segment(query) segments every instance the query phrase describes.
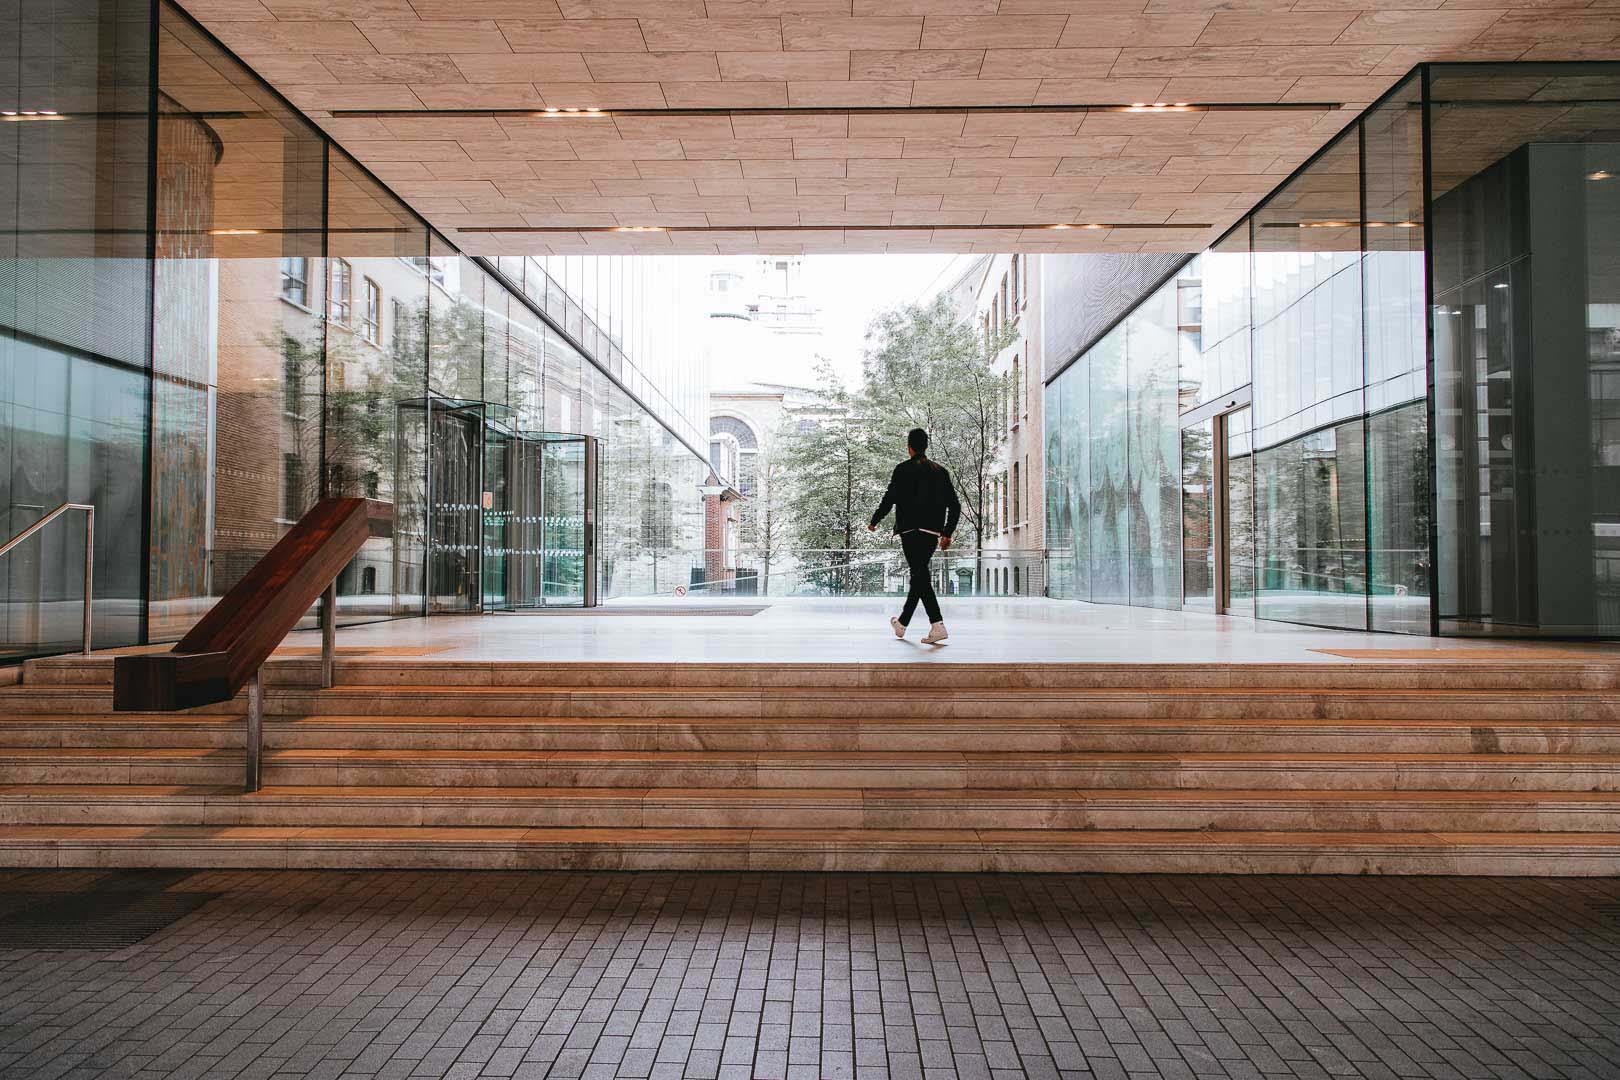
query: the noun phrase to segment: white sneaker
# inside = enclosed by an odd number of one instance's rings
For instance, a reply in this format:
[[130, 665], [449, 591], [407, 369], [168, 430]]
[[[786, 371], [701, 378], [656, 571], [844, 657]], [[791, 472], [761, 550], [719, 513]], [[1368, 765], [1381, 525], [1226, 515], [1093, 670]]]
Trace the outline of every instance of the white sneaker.
[[921, 639], [923, 644], [936, 644], [947, 639], [948, 635], [944, 622], [936, 622], [931, 624], [928, 634]]
[[906, 632], [906, 628], [905, 624], [901, 623], [897, 617], [891, 617], [890, 622], [891, 627], [896, 637], [903, 639]]

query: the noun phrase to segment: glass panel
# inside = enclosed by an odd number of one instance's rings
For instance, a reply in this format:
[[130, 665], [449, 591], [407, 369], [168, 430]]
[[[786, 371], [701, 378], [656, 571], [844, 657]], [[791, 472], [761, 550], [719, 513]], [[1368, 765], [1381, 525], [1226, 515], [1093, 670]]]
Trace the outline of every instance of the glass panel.
[[1368, 421], [1368, 463], [1370, 552], [1373, 574], [1370, 586], [1369, 613], [1371, 628], [1426, 635], [1430, 628], [1429, 587], [1430, 488], [1426, 404], [1421, 402], [1372, 416]]
[[1431, 87], [1433, 301], [1438, 613], [1443, 632], [1571, 635], [1620, 634], [1620, 595], [1616, 591], [1620, 536], [1620, 455], [1613, 421], [1620, 357], [1620, 186], [1620, 64], [1548, 64], [1436, 66]]
[[1054, 598], [1075, 599], [1076, 584], [1073, 562], [1074, 542], [1069, 484], [1071, 434], [1067, 430], [1062, 398], [1062, 388], [1068, 377], [1067, 372], [1044, 390], [1045, 442], [1045, 540], [1048, 556], [1047, 579], [1048, 595]]
[[326, 148], [317, 132], [279, 102], [252, 74], [216, 47], [171, 5], [160, 8], [159, 128], [155, 303], [162, 316], [155, 334], [151, 486], [150, 635], [158, 641], [178, 637], [251, 567], [314, 502], [321, 491], [326, 281], [321, 255]]
[[1197, 266], [1201, 312], [1198, 347], [1183, 350], [1180, 397], [1180, 409], [1188, 411], [1250, 383], [1251, 298], [1250, 226], [1246, 221], [1198, 258]]
[[481, 484], [484, 447], [483, 414], [480, 408], [454, 408], [432, 398], [427, 402], [431, 506], [428, 524], [428, 576], [429, 610], [435, 612], [476, 611], [482, 598], [481, 556], [483, 544]]
[[1127, 453], [1128, 424], [1126, 376], [1126, 332], [1123, 325], [1106, 335], [1082, 360], [1089, 374], [1091, 496], [1090, 509], [1091, 553], [1091, 601], [1122, 604], [1129, 603], [1127, 562], [1130, 538], [1129, 483]]
[[1225, 566], [1227, 578], [1225, 613], [1233, 615], [1254, 616], [1258, 577], [1256, 564], [1255, 457], [1253, 451], [1252, 410], [1245, 408], [1227, 414], [1224, 419], [1226, 448], [1225, 511]]
[[326, 428], [324, 442], [327, 495], [376, 499], [394, 506], [394, 536], [369, 539], [358, 556], [337, 579], [339, 623], [422, 612], [420, 538], [424, 513], [420, 429], [412, 440], [396, 429], [401, 401], [420, 401], [426, 388], [426, 355], [422, 324], [428, 304], [428, 279], [420, 270], [427, 251], [427, 233], [406, 208], [341, 151], [332, 150], [329, 169], [327, 250], [330, 261], [349, 267], [355, 301], [350, 318], [329, 317], [326, 324]]
[[584, 603], [586, 485], [585, 481], [585, 443], [583, 439], [561, 441], [552, 440], [545, 442], [541, 473], [543, 496], [543, 527], [542, 531], [544, 596], [546, 604], [577, 605]]
[[1206, 420], [1181, 431], [1182, 536], [1183, 548], [1183, 603], [1186, 608], [1215, 612], [1215, 567], [1216, 547], [1214, 543], [1216, 525], [1214, 420]]
[[[150, 24], [146, 7], [107, 0], [58, 0], [53, 3], [9, 3], [0, 12], [0, 40], [9, 37], [0, 66], [0, 106], [19, 115], [0, 125], [0, 543], [66, 501], [96, 506], [92, 642], [98, 648], [140, 641], [145, 579], [143, 555], [149, 313], [146, 252]], [[85, 518], [72, 511], [0, 559], [0, 662], [80, 647]]]
[[1364, 119], [1366, 227], [1363, 265], [1367, 363], [1368, 453], [1370, 564], [1369, 625], [1375, 629], [1424, 634], [1429, 632], [1430, 496], [1426, 390], [1425, 270], [1420, 83], [1415, 78]]
[[431, 287], [429, 301], [429, 383], [434, 392], [454, 401], [481, 401], [483, 390], [484, 274], [471, 261], [452, 253], [437, 237], [433, 237], [430, 265]]
[[1364, 372], [1361, 299], [1359, 146], [1353, 129], [1254, 213], [1254, 407], [1258, 446], [1270, 446], [1362, 412]]
[[1322, 430], [1259, 452], [1256, 457], [1255, 495], [1259, 569], [1257, 615], [1262, 618], [1350, 628], [1366, 627], [1364, 434], [1359, 420]]
[[1129, 594], [1132, 605], [1178, 609], [1181, 600], [1180, 481], [1178, 466], [1179, 426], [1177, 417], [1179, 300], [1184, 299], [1181, 283], [1174, 280], [1151, 296], [1127, 321], [1127, 362], [1129, 545]]

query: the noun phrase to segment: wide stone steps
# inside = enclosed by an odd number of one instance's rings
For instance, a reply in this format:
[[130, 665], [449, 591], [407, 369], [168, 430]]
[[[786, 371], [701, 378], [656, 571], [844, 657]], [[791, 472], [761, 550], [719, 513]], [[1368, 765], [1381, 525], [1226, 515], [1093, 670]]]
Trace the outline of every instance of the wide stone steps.
[[525, 664], [339, 659], [336, 687], [317, 690], [312, 658], [274, 659], [266, 668], [263, 789], [242, 794], [245, 699], [178, 714], [113, 714], [109, 657], [30, 662], [21, 685], [0, 687], [0, 865], [529, 867], [1252, 872], [1610, 874], [1620, 872], [1620, 665], [1611, 661], [1075, 665], [843, 664], [831, 665]]
[[[275, 785], [472, 787], [753, 787], [776, 788], [903, 787], [941, 789], [1163, 788], [1373, 790], [1620, 791], [1620, 757], [1600, 754], [1451, 754], [856, 751], [727, 751], [302, 749], [266, 751], [263, 761], [263, 782]], [[0, 783], [225, 784], [241, 781], [242, 757], [240, 750], [208, 748], [11, 748], [0, 749]]]
[[[345, 658], [341, 647], [335, 666], [336, 686], [507, 687], [698, 690], [721, 687], [733, 690], [907, 690], [939, 695], [963, 690], [1237, 688], [1298, 690], [1339, 689], [1585, 690], [1620, 690], [1620, 666], [1609, 652], [1595, 652], [1591, 658], [1517, 658], [1509, 652], [1488, 661], [1439, 659], [1416, 661], [1277, 663], [1187, 663], [1183, 662], [986, 664], [968, 663], [827, 663], [733, 664], [727, 663], [495, 662], [419, 659], [405, 661]], [[109, 688], [112, 681], [112, 655], [66, 656], [27, 662], [23, 682], [31, 688], [59, 685]], [[263, 667], [266, 687], [314, 687], [320, 667], [314, 658], [276, 656]]]
[[[952, 689], [929, 694], [883, 689], [785, 688], [766, 690], [713, 687], [682, 689], [659, 688], [338, 686], [330, 689], [285, 687], [267, 692], [267, 714], [293, 716], [444, 716], [455, 717], [737, 719], [775, 720], [1032, 719], [1373, 719], [1554, 722], [1567, 720], [1620, 722], [1620, 691], [1568, 690], [1513, 691], [1472, 689], [1268, 689], [1211, 687], [1056, 689]], [[86, 686], [43, 686], [0, 690], [0, 715], [102, 715], [111, 712], [110, 689]], [[241, 716], [241, 699], [193, 712]]]
[[0, 825], [0, 849], [9, 865], [43, 867], [428, 867], [494, 869], [645, 869], [1064, 872], [1134, 872], [1148, 865], [1169, 873], [1310, 873], [1509, 874], [1533, 872], [1575, 876], [1612, 873], [1620, 852], [1620, 840], [1609, 834], [1574, 833], [1362, 832], [1269, 832], [941, 829], [815, 829], [411, 828], [224, 826], [46, 826]]
[[369, 787], [271, 786], [249, 795], [232, 786], [48, 784], [0, 786], [0, 825], [71, 825], [113, 820], [125, 825], [335, 827], [886, 829], [977, 829], [1305, 831], [1620, 832], [1620, 792], [1555, 792], [1183, 790], [1058, 789], [1054, 790], [853, 788], [840, 789], [545, 787]]
[[[711, 718], [697, 719], [470, 716], [270, 716], [264, 724], [264, 746], [279, 749], [747, 751], [779, 749], [842, 751], [980, 750], [990, 745], [1005, 751], [1286, 752], [1305, 750], [1322, 753], [1620, 753], [1620, 721], [1317, 720], [1313, 719], [888, 719], [884, 720]], [[0, 722], [0, 749], [38, 747], [241, 748], [245, 719], [225, 714], [182, 714], [20, 715]]]

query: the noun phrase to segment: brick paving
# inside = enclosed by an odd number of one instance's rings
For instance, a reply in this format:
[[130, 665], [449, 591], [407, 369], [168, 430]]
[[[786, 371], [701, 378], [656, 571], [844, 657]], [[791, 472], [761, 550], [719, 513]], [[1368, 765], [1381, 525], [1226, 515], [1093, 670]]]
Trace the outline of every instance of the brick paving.
[[[1594, 1078], [1620, 1075], [1620, 880], [713, 873], [554, 873], [202, 871], [167, 887], [221, 894], [168, 929], [123, 951], [0, 951], [0, 1075], [45, 1080], [58, 1077], [893, 1077], [1299, 1077]], [[35, 891], [123, 888], [124, 875], [97, 871], [0, 872], [0, 919]]]

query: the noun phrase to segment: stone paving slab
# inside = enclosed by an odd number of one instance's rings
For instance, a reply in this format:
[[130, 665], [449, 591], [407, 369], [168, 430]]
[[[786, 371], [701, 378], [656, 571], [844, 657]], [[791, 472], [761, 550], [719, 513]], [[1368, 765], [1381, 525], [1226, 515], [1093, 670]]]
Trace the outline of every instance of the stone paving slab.
[[[689, 873], [199, 871], [162, 888], [221, 894], [165, 931], [122, 951], [0, 951], [0, 1077], [517, 1077], [1202, 1078], [1271, 1077], [1602, 1078], [1620, 1076], [1620, 880], [1604, 879], [1305, 878], [1181, 876]], [[14, 906], [35, 894], [130, 887], [126, 872], [0, 871], [0, 893]]]

